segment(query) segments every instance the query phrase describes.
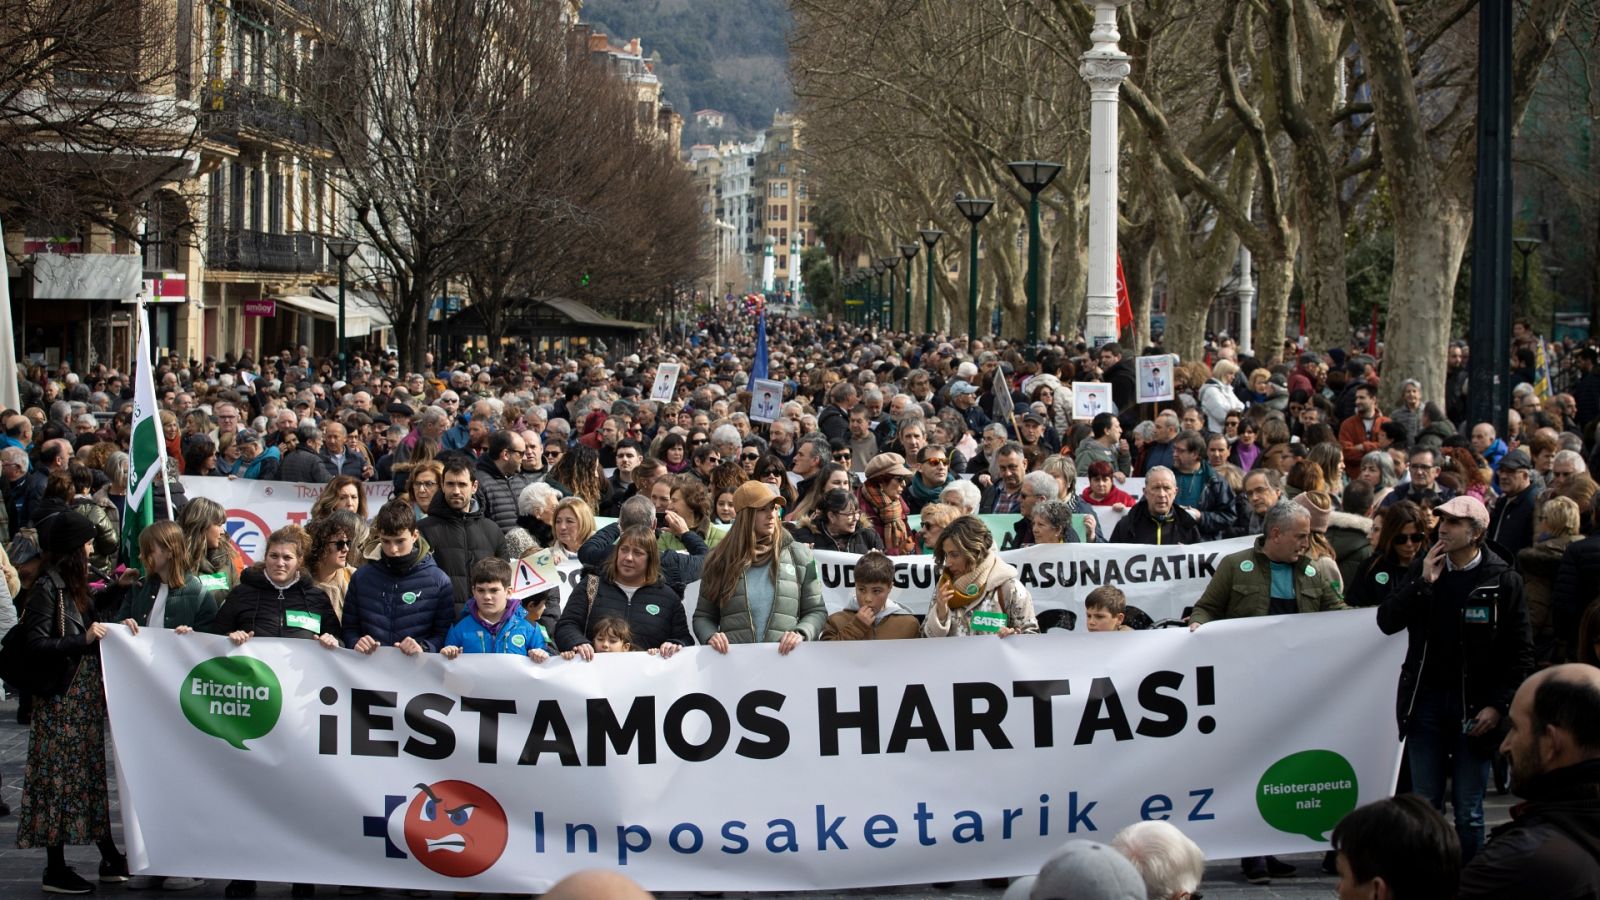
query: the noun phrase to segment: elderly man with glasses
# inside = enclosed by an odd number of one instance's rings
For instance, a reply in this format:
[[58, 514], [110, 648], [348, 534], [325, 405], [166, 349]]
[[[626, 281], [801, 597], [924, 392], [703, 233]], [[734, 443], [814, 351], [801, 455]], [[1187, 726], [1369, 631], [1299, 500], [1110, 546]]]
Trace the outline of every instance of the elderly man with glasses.
[[1421, 505], [1424, 500], [1432, 500], [1436, 506], [1454, 498], [1456, 492], [1436, 480], [1440, 470], [1434, 449], [1414, 448], [1409, 455], [1408, 471], [1410, 480], [1395, 486], [1380, 505], [1384, 509], [1404, 500], [1410, 500]]

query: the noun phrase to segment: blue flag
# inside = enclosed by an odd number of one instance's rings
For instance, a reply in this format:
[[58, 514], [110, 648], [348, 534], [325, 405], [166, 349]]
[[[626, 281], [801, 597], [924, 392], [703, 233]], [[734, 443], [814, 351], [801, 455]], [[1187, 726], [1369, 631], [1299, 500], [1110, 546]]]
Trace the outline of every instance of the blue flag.
[[751, 373], [748, 388], [753, 392], [755, 388], [755, 381], [759, 379], [766, 380], [768, 376], [768, 353], [765, 323], [764, 307], [758, 314], [757, 321], [757, 340], [755, 354], [751, 368]]

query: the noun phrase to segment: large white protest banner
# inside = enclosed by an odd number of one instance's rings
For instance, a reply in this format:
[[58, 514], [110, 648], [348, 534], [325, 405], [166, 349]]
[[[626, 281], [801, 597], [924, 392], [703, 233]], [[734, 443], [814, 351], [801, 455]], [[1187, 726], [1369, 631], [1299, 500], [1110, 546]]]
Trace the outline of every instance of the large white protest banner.
[[[225, 533], [250, 561], [260, 560], [265, 549], [265, 540], [275, 530], [290, 524], [308, 525], [312, 506], [326, 486], [320, 484], [184, 475], [181, 479], [186, 495], [211, 499], [223, 506], [227, 513]], [[371, 481], [364, 484], [370, 518], [394, 494], [391, 481]]]
[[[1028, 588], [1036, 611], [1059, 609], [1072, 611], [1081, 619], [1084, 613], [1083, 601], [1089, 592], [1102, 585], [1116, 586], [1126, 594], [1128, 602], [1157, 620], [1178, 618], [1200, 597], [1223, 556], [1251, 546], [1255, 538], [1246, 537], [1188, 545], [1156, 546], [1137, 544], [1059, 544], [1039, 545], [1000, 552], [1000, 558], [1018, 569], [1019, 582]], [[932, 556], [891, 556], [896, 568], [894, 599], [920, 615], [930, 607], [935, 582]], [[816, 550], [815, 554], [823, 587], [823, 597], [831, 612], [844, 608], [853, 597], [856, 554]]]
[[1406, 642], [1379, 633], [1371, 609], [1213, 623], [1199, 630], [964, 639], [959, 650], [931, 640], [808, 644], [781, 658], [773, 645], [735, 646], [727, 656], [695, 647], [667, 661], [640, 653], [536, 664], [518, 655], [406, 656], [385, 648], [368, 657], [303, 641], [255, 639], [238, 648], [222, 637], [114, 627], [102, 650], [128, 854], [136, 872], [451, 891], [538, 892], [578, 868], [614, 868], [653, 890], [772, 891], [921, 883], [1031, 873], [1068, 838], [1107, 839], [1141, 818], [1170, 819], [1214, 858], [1318, 850], [1346, 811], [1390, 794], [1400, 759], [1390, 698]]

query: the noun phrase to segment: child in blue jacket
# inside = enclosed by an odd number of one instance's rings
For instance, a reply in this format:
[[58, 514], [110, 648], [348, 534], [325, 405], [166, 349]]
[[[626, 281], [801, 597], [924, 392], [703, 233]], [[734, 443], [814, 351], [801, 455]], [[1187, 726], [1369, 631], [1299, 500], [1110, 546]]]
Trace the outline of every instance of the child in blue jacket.
[[441, 655], [448, 659], [455, 659], [462, 653], [507, 653], [527, 656], [537, 663], [549, 658], [542, 630], [537, 623], [529, 620], [521, 604], [510, 601], [511, 567], [504, 559], [492, 557], [478, 560], [470, 571], [472, 598], [465, 608], [463, 617], [449, 630]]
[[407, 655], [439, 651], [455, 618], [454, 592], [449, 576], [436, 564], [431, 554], [420, 552], [415, 516], [409, 501], [392, 500], [382, 508], [372, 524], [380, 543], [380, 555], [355, 572], [347, 589], [341, 621], [345, 646], [369, 655], [382, 646], [394, 646]]

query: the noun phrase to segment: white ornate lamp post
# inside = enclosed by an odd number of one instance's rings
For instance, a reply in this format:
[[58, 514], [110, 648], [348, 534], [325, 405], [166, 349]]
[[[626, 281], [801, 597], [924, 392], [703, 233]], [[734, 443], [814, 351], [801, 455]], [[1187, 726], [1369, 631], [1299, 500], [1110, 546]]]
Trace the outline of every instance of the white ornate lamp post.
[[1081, 57], [1080, 73], [1091, 89], [1091, 139], [1089, 229], [1086, 338], [1092, 347], [1118, 338], [1116, 276], [1118, 206], [1119, 84], [1131, 73], [1130, 58], [1118, 48], [1117, 11], [1131, 0], [1084, 0], [1094, 9], [1095, 24], [1090, 36], [1094, 46]]

